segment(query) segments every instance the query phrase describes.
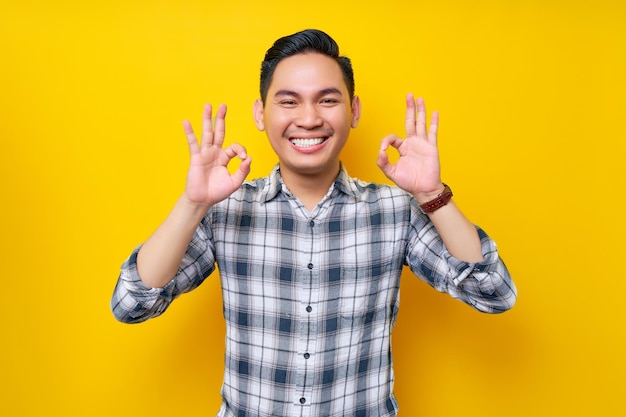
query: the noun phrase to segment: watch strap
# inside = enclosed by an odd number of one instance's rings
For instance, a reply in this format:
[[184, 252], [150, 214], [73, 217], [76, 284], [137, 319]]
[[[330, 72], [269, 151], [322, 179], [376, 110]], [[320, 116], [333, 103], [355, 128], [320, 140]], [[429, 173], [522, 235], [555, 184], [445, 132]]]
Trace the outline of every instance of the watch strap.
[[431, 213], [444, 206], [449, 202], [453, 195], [452, 191], [447, 184], [443, 183], [444, 187], [444, 191], [435, 198], [425, 203], [419, 205], [422, 212], [426, 214]]

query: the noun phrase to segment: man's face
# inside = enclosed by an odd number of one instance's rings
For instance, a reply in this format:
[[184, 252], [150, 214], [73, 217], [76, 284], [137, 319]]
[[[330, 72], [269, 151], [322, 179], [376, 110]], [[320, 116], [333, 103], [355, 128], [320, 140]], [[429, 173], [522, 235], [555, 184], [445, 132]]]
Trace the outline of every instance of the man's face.
[[254, 106], [255, 120], [258, 128], [265, 131], [273, 148], [279, 159], [282, 175], [314, 176], [326, 174], [337, 175], [339, 167], [339, 154], [347, 140], [351, 127], [356, 127], [360, 112], [360, 105], [357, 96], [351, 103], [348, 91], [339, 65], [331, 58], [319, 53], [308, 53], [295, 55], [284, 59], [277, 65], [268, 91], [265, 107], [258, 99]]

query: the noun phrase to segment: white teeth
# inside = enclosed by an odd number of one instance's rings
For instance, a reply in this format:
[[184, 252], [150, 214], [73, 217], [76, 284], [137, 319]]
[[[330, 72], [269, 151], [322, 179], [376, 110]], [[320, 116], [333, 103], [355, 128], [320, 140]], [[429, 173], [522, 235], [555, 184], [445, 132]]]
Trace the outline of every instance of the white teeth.
[[323, 138], [310, 138], [306, 139], [291, 139], [291, 143], [299, 147], [311, 147], [323, 143], [325, 139]]

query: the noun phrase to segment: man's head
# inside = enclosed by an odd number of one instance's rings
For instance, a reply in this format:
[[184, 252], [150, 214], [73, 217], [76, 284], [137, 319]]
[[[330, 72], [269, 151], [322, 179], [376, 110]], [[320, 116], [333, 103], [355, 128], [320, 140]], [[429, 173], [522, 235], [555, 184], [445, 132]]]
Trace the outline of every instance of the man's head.
[[260, 88], [261, 99], [264, 104], [267, 98], [267, 93], [273, 78], [276, 67], [283, 59], [298, 54], [315, 52], [325, 55], [335, 60], [341, 69], [345, 83], [349, 93], [350, 101], [354, 97], [355, 85], [353, 71], [350, 59], [344, 56], [339, 56], [339, 48], [336, 42], [327, 34], [319, 30], [312, 29], [308, 29], [281, 38], [275, 41], [272, 47], [267, 50], [264, 60], [261, 65]]
[[262, 68], [261, 85], [262, 98], [255, 101], [253, 108], [255, 123], [258, 129], [265, 132], [279, 160], [283, 180], [296, 177], [314, 178], [323, 182], [334, 179], [339, 171], [339, 154], [346, 142], [351, 129], [357, 127], [360, 114], [360, 100], [354, 93], [354, 85], [350, 61], [346, 58], [339, 57], [337, 45], [329, 36], [319, 31], [307, 30], [278, 40], [268, 52]]

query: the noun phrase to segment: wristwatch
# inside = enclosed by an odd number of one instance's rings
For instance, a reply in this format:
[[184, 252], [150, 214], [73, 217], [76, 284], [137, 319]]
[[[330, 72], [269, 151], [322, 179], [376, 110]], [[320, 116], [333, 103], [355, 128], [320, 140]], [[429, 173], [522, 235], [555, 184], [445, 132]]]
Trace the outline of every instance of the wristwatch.
[[436, 198], [425, 203], [419, 205], [421, 211], [425, 214], [431, 213], [444, 206], [448, 203], [453, 195], [452, 191], [447, 184], [443, 183], [444, 187], [444, 191], [437, 196]]

